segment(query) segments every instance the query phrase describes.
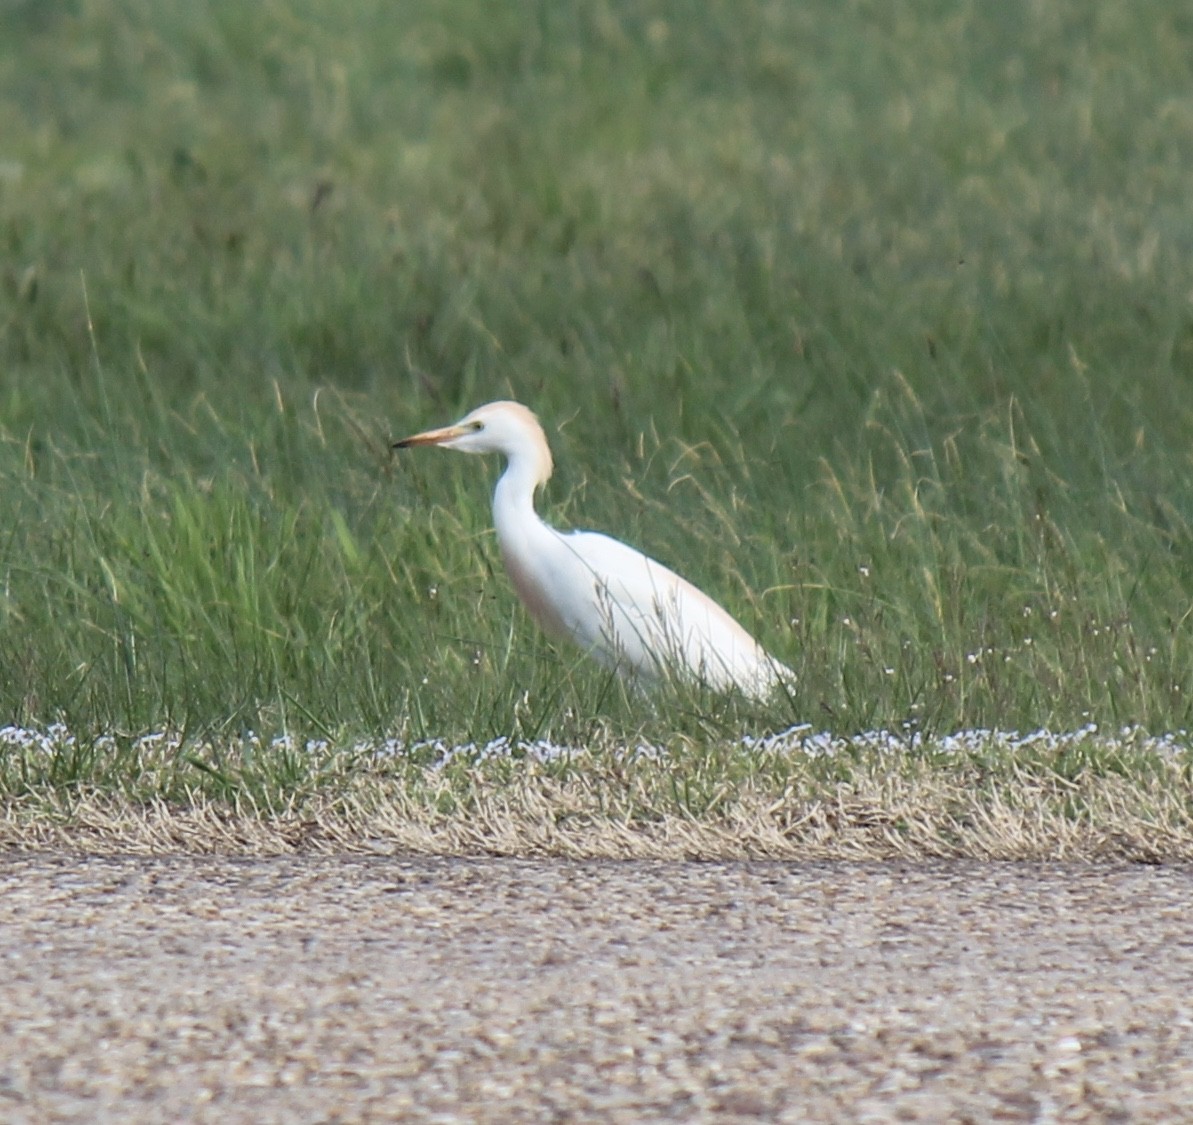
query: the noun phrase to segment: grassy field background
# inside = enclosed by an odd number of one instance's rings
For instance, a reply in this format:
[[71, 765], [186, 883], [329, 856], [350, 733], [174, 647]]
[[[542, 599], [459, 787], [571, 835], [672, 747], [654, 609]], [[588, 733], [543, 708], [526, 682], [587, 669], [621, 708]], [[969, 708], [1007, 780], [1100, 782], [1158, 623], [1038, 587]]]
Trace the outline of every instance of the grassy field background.
[[[28, 731], [59, 723], [76, 739], [49, 752], [7, 748], [0, 780], [11, 801], [67, 800], [82, 787], [184, 803], [192, 796], [290, 812], [346, 768], [333, 750], [366, 739], [678, 746], [666, 768], [714, 789], [743, 768], [782, 795], [791, 767], [744, 765], [739, 736], [803, 723], [842, 736], [883, 728], [926, 739], [978, 728], [1174, 732], [1186, 747], [1193, 687], [1193, 16], [1176, 0], [1027, 3], [548, 3], [296, 0], [255, 4], [11, 0], [0, 14], [0, 722]], [[559, 463], [543, 507], [554, 523], [603, 529], [676, 566], [737, 613], [800, 678], [793, 695], [766, 708], [687, 694], [644, 699], [536, 634], [500, 571], [487, 510], [497, 465], [430, 452], [391, 457], [389, 441], [497, 397], [518, 397], [541, 413]], [[1155, 755], [1094, 743], [1039, 762], [1047, 784], [1157, 770]], [[167, 730], [181, 747], [164, 763], [135, 749], [137, 736]], [[267, 749], [275, 735], [326, 740], [329, 755]], [[992, 752], [963, 768], [1011, 778], [1020, 765]], [[667, 799], [686, 817], [708, 805], [677, 787]], [[397, 755], [384, 769], [418, 771], [418, 754]]]

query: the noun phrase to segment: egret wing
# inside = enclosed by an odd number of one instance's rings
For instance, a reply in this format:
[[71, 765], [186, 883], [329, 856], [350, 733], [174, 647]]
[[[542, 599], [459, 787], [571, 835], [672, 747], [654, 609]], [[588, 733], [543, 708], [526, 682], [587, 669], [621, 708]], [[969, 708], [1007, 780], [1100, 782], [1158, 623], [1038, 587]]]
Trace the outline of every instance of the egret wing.
[[558, 537], [572, 557], [567, 569], [583, 568], [590, 592], [585, 613], [573, 629], [574, 638], [611, 664], [627, 664], [640, 674], [654, 677], [679, 674], [682, 678], [705, 682], [721, 691], [735, 686], [753, 695], [765, 694], [775, 682], [778, 667], [745, 629], [726, 610], [674, 571], [619, 541], [595, 532], [575, 532]]

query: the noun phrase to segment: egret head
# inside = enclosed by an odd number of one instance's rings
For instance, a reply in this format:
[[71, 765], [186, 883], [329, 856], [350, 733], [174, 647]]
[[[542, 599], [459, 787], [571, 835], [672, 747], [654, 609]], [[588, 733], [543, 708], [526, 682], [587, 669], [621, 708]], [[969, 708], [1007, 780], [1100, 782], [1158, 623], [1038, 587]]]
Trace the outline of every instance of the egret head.
[[498, 401], [478, 407], [454, 425], [417, 434], [395, 443], [394, 448], [400, 449], [423, 445], [435, 445], [468, 453], [503, 453], [509, 461], [530, 460], [538, 481], [545, 481], [552, 472], [552, 460], [545, 436], [536, 416], [523, 405], [512, 401]]

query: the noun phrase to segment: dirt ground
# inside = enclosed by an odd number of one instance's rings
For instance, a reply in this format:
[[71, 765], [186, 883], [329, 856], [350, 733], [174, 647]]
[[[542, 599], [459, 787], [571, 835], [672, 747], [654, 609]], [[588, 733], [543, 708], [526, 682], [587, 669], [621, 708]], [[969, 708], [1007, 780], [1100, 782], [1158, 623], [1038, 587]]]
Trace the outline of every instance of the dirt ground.
[[720, 864], [356, 858], [109, 858], [11, 854], [0, 860], [0, 1119], [6, 1122], [643, 1121], [1080, 1121], [1169, 1122], [1193, 1119], [1193, 871], [1179, 868], [984, 864]]

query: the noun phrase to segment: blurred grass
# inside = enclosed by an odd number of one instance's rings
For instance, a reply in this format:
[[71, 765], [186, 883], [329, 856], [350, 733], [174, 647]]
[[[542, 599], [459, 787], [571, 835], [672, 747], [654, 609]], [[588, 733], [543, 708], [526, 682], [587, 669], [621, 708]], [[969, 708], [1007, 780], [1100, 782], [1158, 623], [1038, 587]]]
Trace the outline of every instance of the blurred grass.
[[583, 748], [564, 753], [541, 743], [446, 749], [443, 744], [402, 751], [365, 742], [352, 748], [319, 739], [301, 746], [285, 739], [266, 745], [252, 739], [185, 750], [161, 737], [80, 742], [57, 735], [52, 747], [8, 741], [0, 763], [0, 850], [64, 850], [123, 854], [202, 853], [253, 855], [301, 852], [398, 854], [548, 856], [587, 859], [928, 860], [950, 858], [1033, 861], [1186, 862], [1193, 856], [1193, 813], [1189, 801], [1189, 761], [1176, 740], [1084, 732], [1010, 740], [977, 735], [910, 749], [891, 739], [857, 739], [826, 756], [785, 737], [746, 745], [681, 737], [644, 754], [599, 733]]
[[[808, 721], [834, 731], [1137, 724], [1156, 731], [1190, 726], [1193, 386], [1193, 16], [1178, 2], [693, 4], [286, 3], [190, 5], [14, 0], [0, 11], [0, 720], [30, 726], [61, 720], [79, 735], [177, 729], [205, 737], [279, 731], [486, 739], [502, 735], [581, 742], [598, 729], [716, 738], [746, 727]], [[552, 649], [516, 606], [489, 537], [488, 494], [497, 467], [433, 454], [390, 460], [389, 440], [506, 395], [541, 412], [560, 463], [544, 509], [558, 523], [602, 528], [674, 564], [733, 609], [801, 678], [793, 698], [766, 709], [706, 698], [639, 699], [576, 656]]]

